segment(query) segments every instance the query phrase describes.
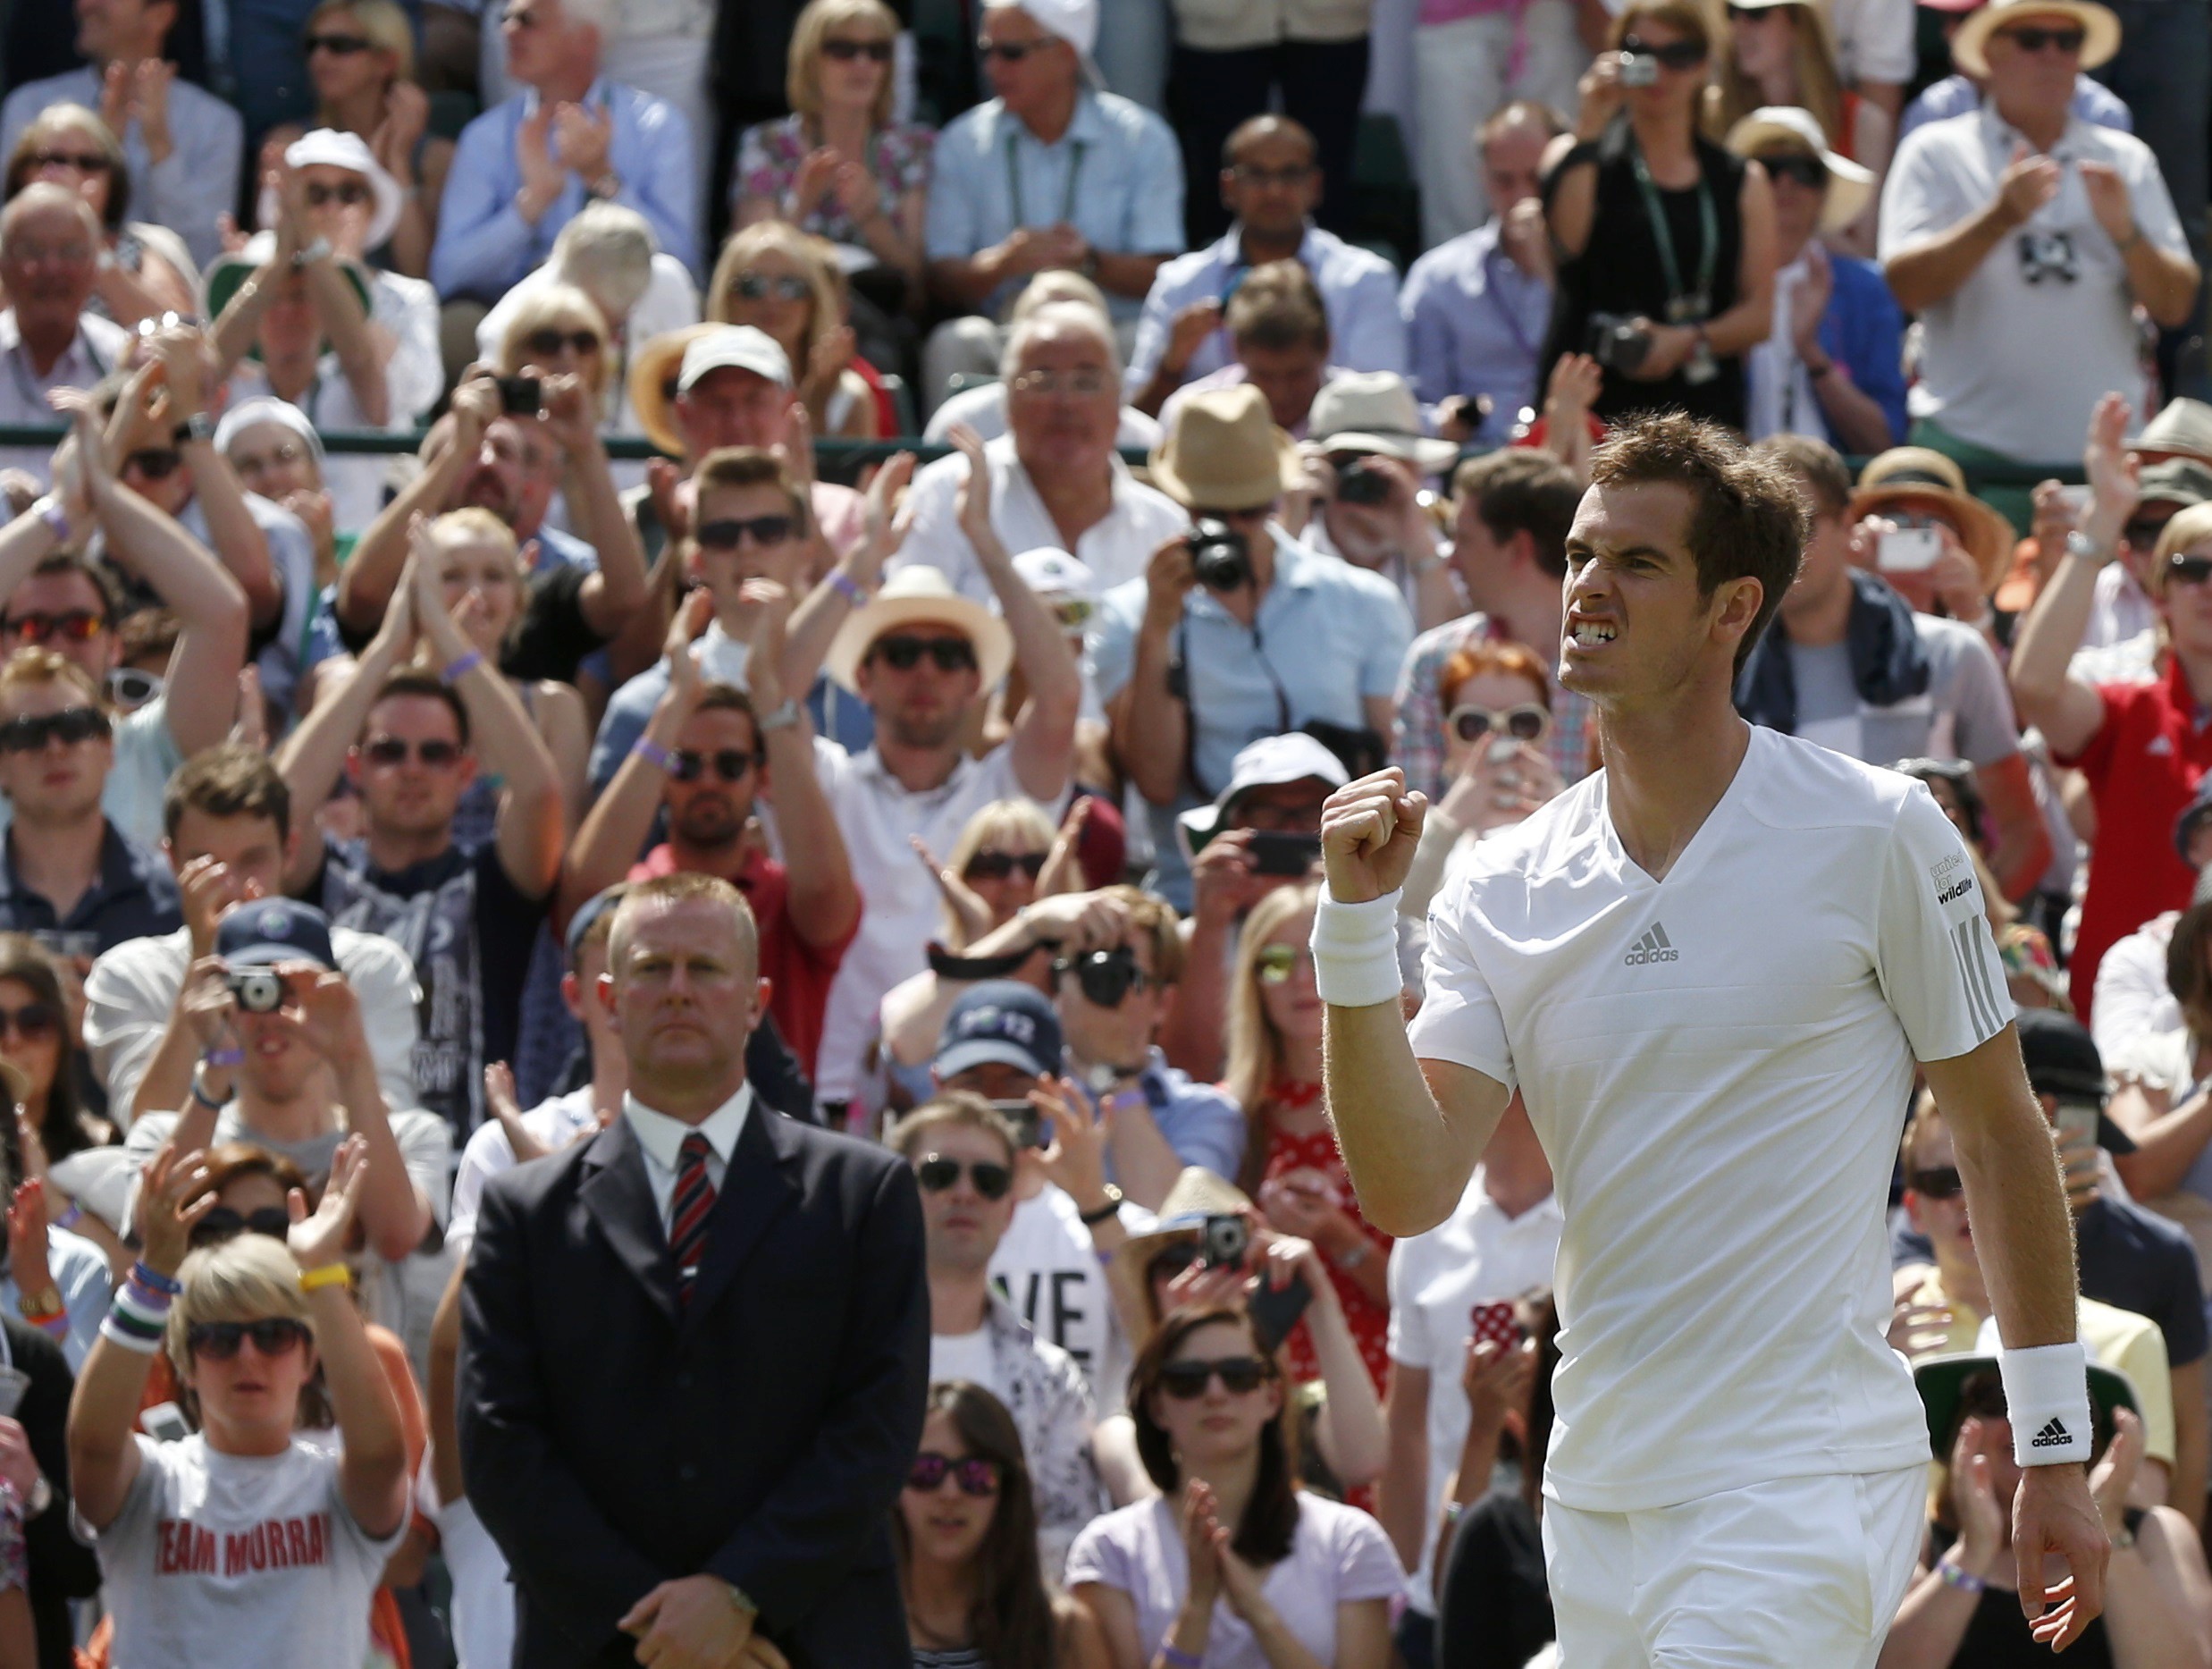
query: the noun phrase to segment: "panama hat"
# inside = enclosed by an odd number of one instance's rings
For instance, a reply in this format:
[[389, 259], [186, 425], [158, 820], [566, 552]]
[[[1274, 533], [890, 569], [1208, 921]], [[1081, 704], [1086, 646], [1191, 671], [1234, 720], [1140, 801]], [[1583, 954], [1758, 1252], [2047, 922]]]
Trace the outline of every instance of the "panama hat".
[[[1172, 1244], [1199, 1243], [1207, 1217], [1250, 1213], [1253, 1202], [1238, 1188], [1209, 1171], [1195, 1166], [1182, 1170], [1160, 1205], [1152, 1230], [1128, 1237], [1114, 1254], [1109, 1266], [1110, 1283], [1126, 1298], [1135, 1301], [1138, 1313], [1149, 1317], [1152, 1308], [1150, 1294], [1146, 1288], [1146, 1271], [1156, 1254]], [[1140, 1349], [1145, 1340], [1132, 1337], [1131, 1349]]]
[[1959, 465], [1948, 456], [1928, 448], [1906, 446], [1879, 454], [1864, 468], [1852, 499], [1850, 513], [1855, 521], [1894, 504], [1932, 498], [1945, 502], [1951, 510], [1964, 544], [1980, 569], [1984, 594], [1993, 591], [2004, 575], [2015, 535], [2006, 518], [1970, 493]]
[[1954, 66], [1972, 76], [1987, 77], [1989, 72], [1984, 48], [1989, 37], [2002, 29], [2038, 16], [2065, 16], [2079, 23], [2086, 32], [2079, 66], [2084, 71], [2098, 68], [2114, 58], [2121, 43], [2122, 29], [2115, 13], [2093, 0], [1993, 0], [1990, 4], [1969, 14], [1954, 37], [1951, 51]]
[[403, 210], [403, 192], [395, 180], [378, 162], [366, 142], [354, 132], [319, 127], [290, 144], [284, 152], [285, 164], [295, 170], [310, 165], [331, 166], [359, 173], [368, 181], [374, 203], [363, 248], [375, 251], [390, 240]]
[[1876, 178], [1871, 171], [1830, 149], [1816, 118], [1802, 107], [1769, 105], [1754, 110], [1737, 122], [1727, 135], [1727, 148], [1740, 157], [1753, 157], [1762, 149], [1779, 145], [1808, 153], [1821, 160], [1828, 171], [1829, 181], [1821, 220], [1821, 232], [1835, 232], [1855, 221], [1873, 194]]
[[2127, 445], [2130, 452], [2155, 452], [2183, 455], [2212, 462], [2212, 405], [2185, 397], [2177, 397], [2168, 402]]
[[[204, 315], [211, 320], [218, 318], [241, 286], [272, 258], [276, 248], [275, 232], [265, 231], [255, 233], [239, 250], [220, 255], [209, 266], [204, 279]], [[374, 306], [367, 276], [356, 261], [340, 257], [338, 265], [351, 284], [366, 313], [373, 315]], [[258, 355], [257, 344], [252, 353]]]
[[1393, 372], [1341, 374], [1322, 385], [1312, 404], [1308, 433], [1312, 443], [1329, 451], [1383, 454], [1407, 463], [1421, 476], [1436, 475], [1451, 468], [1459, 456], [1457, 443], [1421, 434], [1417, 402], [1405, 379]]
[[757, 327], [704, 322], [653, 335], [637, 350], [627, 375], [627, 393], [643, 434], [662, 451], [681, 458], [686, 448], [674, 415], [674, 399], [715, 369], [736, 368], [753, 372], [789, 391], [795, 385], [789, 361], [780, 346]]
[[996, 688], [1005, 678], [1013, 659], [1013, 636], [1003, 620], [981, 604], [957, 594], [938, 569], [910, 563], [895, 571], [869, 603], [848, 616], [833, 638], [825, 658], [825, 669], [841, 687], [858, 694], [857, 673], [871, 645], [885, 634], [907, 624], [936, 623], [962, 631], [973, 644], [985, 692]]
[[1148, 456], [1153, 485], [1188, 509], [1215, 510], [1260, 510], [1303, 485], [1304, 474], [1294, 441], [1274, 424], [1264, 396], [1256, 386], [1245, 384], [1193, 392], [1179, 407], [1174, 422]]

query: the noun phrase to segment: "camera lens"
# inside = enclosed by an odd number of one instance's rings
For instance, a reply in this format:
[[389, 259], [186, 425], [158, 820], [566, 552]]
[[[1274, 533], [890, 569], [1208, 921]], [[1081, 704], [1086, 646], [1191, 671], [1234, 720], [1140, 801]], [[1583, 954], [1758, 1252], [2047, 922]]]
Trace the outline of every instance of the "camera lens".
[[1193, 522], [1187, 542], [1191, 553], [1194, 571], [1200, 584], [1214, 591], [1232, 591], [1248, 583], [1252, 574], [1244, 537], [1234, 528], [1216, 518], [1205, 518]]

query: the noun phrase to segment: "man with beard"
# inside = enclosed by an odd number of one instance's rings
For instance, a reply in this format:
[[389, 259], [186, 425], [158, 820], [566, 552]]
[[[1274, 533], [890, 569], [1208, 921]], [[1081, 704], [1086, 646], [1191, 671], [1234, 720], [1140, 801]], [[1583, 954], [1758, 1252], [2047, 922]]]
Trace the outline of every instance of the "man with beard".
[[[690, 594], [666, 642], [666, 686], [647, 723], [579, 830], [563, 866], [556, 908], [563, 918], [617, 881], [696, 871], [729, 881], [744, 896], [758, 925], [760, 973], [770, 983], [770, 1013], [807, 1073], [812, 1075], [830, 984], [861, 922], [862, 904], [838, 827], [815, 773], [812, 739], [795, 712], [773, 723], [786, 707], [776, 672], [791, 603], [787, 589], [758, 578], [744, 586], [753, 628], [748, 644], [752, 693], [708, 679], [691, 652], [692, 640], [707, 628], [715, 598], [704, 589]], [[765, 483], [704, 493], [718, 516], [753, 525], [786, 509], [779, 487]], [[752, 818], [756, 802], [771, 783], [784, 863], [769, 856]], [[632, 864], [661, 808], [666, 807], [669, 839]]]

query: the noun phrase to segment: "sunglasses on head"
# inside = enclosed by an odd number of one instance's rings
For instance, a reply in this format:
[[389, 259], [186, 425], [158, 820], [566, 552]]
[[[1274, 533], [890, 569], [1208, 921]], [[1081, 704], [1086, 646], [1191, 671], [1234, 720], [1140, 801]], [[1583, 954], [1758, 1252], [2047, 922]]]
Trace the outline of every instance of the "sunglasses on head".
[[2169, 558], [2166, 567], [2166, 577], [2169, 585], [2179, 584], [2192, 586], [2201, 586], [2212, 577], [2212, 557], [2183, 553], [2177, 553]]
[[787, 303], [808, 300], [813, 292], [808, 279], [795, 274], [772, 274], [748, 271], [738, 274], [734, 282], [735, 292], [744, 299], [757, 301], [773, 297]]
[[0, 725], [0, 753], [26, 753], [42, 750], [50, 740], [58, 740], [65, 746], [73, 746], [96, 738], [105, 738], [111, 734], [111, 725], [105, 714], [95, 707], [73, 707], [58, 713], [19, 716]]
[[107, 628], [106, 616], [94, 611], [72, 610], [55, 612], [33, 611], [0, 620], [0, 636], [21, 639], [30, 645], [39, 645], [53, 637], [78, 643], [88, 642]]
[[824, 56], [837, 62], [853, 62], [864, 58], [878, 64], [887, 64], [892, 61], [894, 50], [891, 41], [879, 39], [861, 40], [847, 38], [831, 38], [822, 41], [820, 49]]
[[344, 207], [357, 207], [368, 203], [372, 198], [371, 188], [356, 181], [334, 184], [321, 182], [309, 183], [305, 190], [306, 201], [311, 207], [323, 207], [334, 201]]
[[955, 1185], [964, 1169], [971, 1177], [975, 1190], [984, 1200], [995, 1201], [1005, 1197], [1013, 1184], [1013, 1172], [1008, 1167], [996, 1162], [978, 1161], [963, 1165], [963, 1161], [932, 1153], [924, 1156], [914, 1167], [917, 1184], [924, 1193], [938, 1193], [945, 1192]]
[[1532, 743], [1541, 738], [1548, 729], [1549, 713], [1537, 704], [1520, 704], [1501, 712], [1467, 703], [1455, 707], [1446, 720], [1451, 733], [1463, 743], [1473, 744], [1490, 735]]
[[214, 1361], [226, 1361], [235, 1359], [244, 1340], [250, 1337], [257, 1353], [265, 1357], [280, 1356], [312, 1339], [311, 1330], [305, 1323], [290, 1318], [265, 1318], [248, 1322], [224, 1321], [193, 1324], [187, 1331], [187, 1343], [193, 1355]]
[[1180, 1401], [1194, 1400], [1205, 1395], [1209, 1380], [1218, 1378], [1225, 1392], [1233, 1395], [1249, 1395], [1274, 1376], [1271, 1365], [1258, 1357], [1248, 1355], [1216, 1359], [1180, 1359], [1164, 1363], [1159, 1370], [1159, 1388], [1171, 1397]]
[[1706, 62], [1708, 52], [1705, 46], [1694, 40], [1686, 40], [1660, 45], [1648, 44], [1634, 35], [1622, 39], [1620, 49], [1625, 55], [1652, 58], [1667, 69], [1680, 72], [1695, 68]]
[[978, 665], [972, 643], [963, 637], [936, 637], [928, 639], [896, 634], [879, 639], [870, 651], [871, 659], [880, 659], [893, 670], [903, 672], [913, 670], [926, 653], [938, 670], [948, 673], [976, 669]]
[[701, 780], [711, 765], [717, 778], [726, 782], [735, 783], [744, 779], [756, 763], [753, 754], [732, 747], [706, 753], [689, 749], [676, 749], [670, 755], [669, 774], [676, 780], [687, 783]]
[[1998, 31], [2026, 53], [2038, 54], [2054, 46], [2066, 54], [2077, 54], [2083, 48], [2087, 32], [2080, 27], [2046, 27], [2030, 25]]
[[233, 1208], [218, 1204], [211, 1208], [189, 1230], [189, 1243], [193, 1248], [226, 1242], [244, 1233], [257, 1234], [282, 1241], [289, 1237], [290, 1214], [282, 1207], [264, 1207], [248, 1213], [240, 1213]]
[[380, 735], [365, 743], [360, 751], [366, 760], [378, 766], [394, 766], [405, 763], [412, 754], [425, 767], [449, 768], [460, 758], [464, 750], [459, 743], [441, 739], [429, 739], [411, 744], [407, 738]]
[[524, 347], [534, 355], [549, 357], [558, 354], [565, 346], [579, 356], [600, 351], [601, 344], [599, 334], [588, 329], [580, 328], [565, 332], [556, 327], [546, 327], [532, 331], [524, 339]]
[[1005, 881], [1019, 868], [1033, 882], [1039, 878], [1048, 856], [1044, 853], [1006, 854], [986, 848], [979, 851], [970, 859], [963, 870], [963, 878], [988, 881]]
[[125, 471], [133, 471], [148, 480], [162, 480], [174, 473], [182, 464], [181, 452], [174, 448], [150, 448], [129, 453], [122, 461]]
[[304, 42], [306, 55], [310, 56], [320, 51], [341, 56], [353, 55], [371, 49], [374, 43], [363, 37], [332, 33], [308, 34]]
[[1050, 40], [1011, 41], [994, 43], [987, 39], [979, 39], [977, 46], [978, 56], [987, 63], [994, 58], [1011, 63], [1019, 63], [1032, 54], [1042, 51], [1053, 44]]
[[735, 550], [747, 540], [761, 547], [778, 545], [795, 537], [797, 524], [795, 518], [786, 514], [742, 518], [723, 518], [705, 523], [697, 528], [694, 536], [701, 548], [722, 551]]
[[1799, 187], [1810, 190], [1824, 189], [1829, 181], [1829, 171], [1826, 164], [1820, 157], [1798, 151], [1782, 151], [1762, 155], [1757, 158], [1771, 180], [1789, 180]]
[[85, 173], [106, 172], [110, 165], [109, 159], [99, 153], [79, 153], [43, 150], [32, 154], [31, 162], [35, 169], [64, 168]]
[[1310, 959], [1310, 951], [1302, 946], [1287, 942], [1274, 942], [1261, 946], [1255, 957], [1255, 969], [1259, 982], [1265, 985], [1279, 985], [1287, 982], [1301, 961]]
[[1955, 1167], [1941, 1167], [1913, 1170], [1907, 1175], [1906, 1185], [1914, 1192], [1930, 1200], [1948, 1200], [1958, 1196], [1963, 1191], [1963, 1182], [1960, 1173]]
[[0, 1008], [0, 1036], [12, 1034], [27, 1042], [45, 1041], [58, 1033], [60, 1018], [58, 1011], [54, 1006], [42, 1002], [35, 1001], [15, 1009]]
[[904, 1487], [920, 1493], [935, 1493], [948, 1476], [955, 1479], [961, 1493], [975, 1498], [993, 1496], [999, 1489], [999, 1470], [997, 1462], [976, 1455], [957, 1460], [935, 1452], [922, 1451], [914, 1458]]

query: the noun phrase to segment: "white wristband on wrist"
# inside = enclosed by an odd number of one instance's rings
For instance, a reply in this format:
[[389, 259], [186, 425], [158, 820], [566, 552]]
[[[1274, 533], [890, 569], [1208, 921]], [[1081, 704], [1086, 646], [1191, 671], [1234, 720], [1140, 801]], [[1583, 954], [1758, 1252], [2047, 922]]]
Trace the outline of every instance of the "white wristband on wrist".
[[2083, 1348], [2078, 1342], [2030, 1348], [2000, 1350], [1999, 1360], [2016, 1462], [2023, 1467], [2087, 1462], [2091, 1458], [2092, 1428]]
[[1399, 1000], [1403, 985], [1397, 951], [1397, 921], [1401, 893], [1398, 889], [1372, 901], [1350, 904], [1331, 898], [1325, 889], [1316, 909], [1311, 940], [1317, 992], [1332, 1007], [1357, 1007]]

